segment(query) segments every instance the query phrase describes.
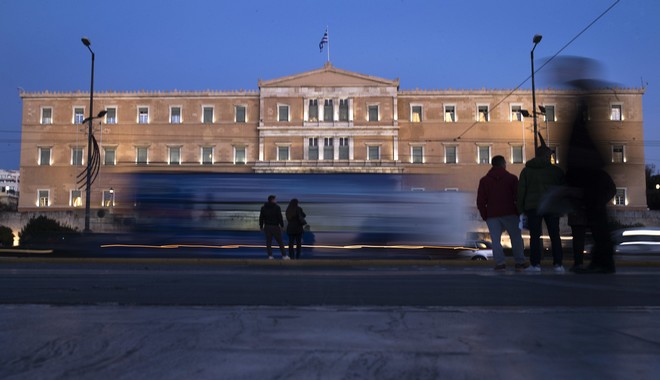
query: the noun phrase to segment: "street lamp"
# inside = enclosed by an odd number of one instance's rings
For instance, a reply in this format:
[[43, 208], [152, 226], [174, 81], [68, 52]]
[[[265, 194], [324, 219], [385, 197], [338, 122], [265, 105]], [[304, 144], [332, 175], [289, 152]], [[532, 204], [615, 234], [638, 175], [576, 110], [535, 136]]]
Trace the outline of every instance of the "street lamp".
[[531, 68], [532, 90], [533, 109], [532, 113], [533, 115], [534, 137], [534, 147], [537, 148], [538, 146], [537, 128], [536, 113], [536, 109], [535, 86], [535, 79], [534, 74], [535, 76], [534, 61], [534, 51], [537, 45], [542, 39], [542, 35], [536, 34], [533, 38], [533, 43], [534, 43], [533, 47], [531, 51]]
[[91, 71], [90, 94], [90, 98], [89, 115], [87, 119], [88, 123], [88, 145], [87, 154], [86, 181], [85, 217], [85, 221], [84, 232], [87, 233], [91, 232], [90, 227], [90, 200], [91, 196], [90, 193], [91, 187], [92, 167], [91, 162], [92, 158], [93, 120], [93, 104], [94, 82], [94, 67], [95, 55], [90, 46], [91, 44], [90, 40], [86, 37], [82, 37], [81, 40], [83, 44], [87, 47], [91, 54]]

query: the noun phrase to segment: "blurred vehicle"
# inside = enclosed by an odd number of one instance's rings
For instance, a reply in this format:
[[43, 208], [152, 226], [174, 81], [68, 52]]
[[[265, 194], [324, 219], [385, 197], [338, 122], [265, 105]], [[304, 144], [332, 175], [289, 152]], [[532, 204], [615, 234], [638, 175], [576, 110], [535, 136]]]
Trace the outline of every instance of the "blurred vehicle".
[[487, 241], [483, 240], [470, 240], [472, 241], [467, 241], [458, 253], [458, 256], [464, 258], [468, 258], [472, 260], [488, 260], [492, 259], [493, 254], [492, 247], [491, 243]]
[[628, 228], [615, 231], [612, 235], [614, 246], [614, 250], [615, 254], [628, 255], [635, 255], [660, 254], [660, 228], [656, 227], [642, 227], [638, 228]]
[[134, 206], [129, 211], [136, 221], [133, 227], [135, 239], [159, 244], [194, 243], [254, 245], [263, 244], [263, 236], [258, 227], [259, 210], [270, 194], [275, 194], [284, 212], [290, 198], [298, 198], [307, 215], [307, 221], [312, 228], [303, 235], [303, 245], [320, 247], [359, 247], [406, 248], [422, 246], [458, 246], [465, 240], [467, 226], [465, 217], [468, 194], [452, 191], [421, 191], [429, 181], [441, 180], [436, 176], [389, 174], [273, 174], [188, 172], [175, 173], [146, 172], [132, 174], [125, 178], [125, 188], [132, 189], [130, 198], [121, 203]]

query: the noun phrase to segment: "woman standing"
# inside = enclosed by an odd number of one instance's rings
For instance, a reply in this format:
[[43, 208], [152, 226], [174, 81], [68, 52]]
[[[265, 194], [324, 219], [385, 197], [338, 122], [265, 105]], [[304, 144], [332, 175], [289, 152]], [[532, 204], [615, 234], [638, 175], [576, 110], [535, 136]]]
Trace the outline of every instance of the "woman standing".
[[[289, 203], [285, 213], [288, 224], [287, 227], [287, 232], [289, 240], [289, 255], [291, 259], [299, 259], [301, 255], [302, 236], [304, 231], [304, 227], [307, 223], [305, 219], [306, 215], [302, 209], [298, 204], [298, 199], [293, 198]], [[294, 256], [294, 242], [296, 245], [296, 251]]]

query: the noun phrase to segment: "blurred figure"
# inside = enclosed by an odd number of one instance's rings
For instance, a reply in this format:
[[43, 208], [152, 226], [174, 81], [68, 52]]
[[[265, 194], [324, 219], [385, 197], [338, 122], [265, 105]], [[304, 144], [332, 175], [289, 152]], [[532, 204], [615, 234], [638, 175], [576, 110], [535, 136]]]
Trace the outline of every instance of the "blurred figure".
[[[614, 84], [592, 78], [601, 75], [601, 67], [597, 61], [582, 57], [559, 57], [550, 68], [550, 72], [557, 83], [577, 90], [582, 94], [575, 111], [574, 120], [568, 143], [566, 183], [570, 188], [566, 193], [573, 205], [572, 217], [569, 215], [573, 222], [572, 227], [575, 261], [573, 270], [577, 273], [615, 273], [612, 242], [610, 235], [606, 205], [616, 195], [616, 186], [608, 173], [604, 170], [605, 162], [596, 145], [589, 121], [589, 108], [591, 101], [588, 95], [590, 91], [617, 87]], [[582, 255], [584, 248], [584, 237], [587, 229], [591, 230], [594, 241], [592, 252], [592, 259], [588, 267], [581, 267], [581, 257], [577, 259], [578, 249]]]
[[564, 181], [564, 173], [562, 169], [551, 163], [552, 150], [544, 144], [543, 137], [539, 136], [542, 145], [536, 148], [535, 157], [527, 162], [520, 175], [518, 187], [518, 199], [517, 206], [520, 213], [526, 214], [530, 233], [530, 265], [526, 270], [532, 272], [541, 272], [540, 264], [542, 257], [542, 245], [541, 240], [542, 224], [544, 220], [550, 238], [553, 258], [553, 267], [556, 273], [563, 273], [563, 252], [561, 244], [559, 225], [560, 215], [547, 213], [539, 213], [538, 208], [541, 200], [545, 193], [553, 187], [562, 185]]
[[503, 156], [499, 155], [493, 157], [491, 161], [492, 167], [486, 175], [480, 179], [477, 195], [477, 204], [481, 217], [487, 224], [491, 238], [496, 271], [502, 271], [506, 270], [505, 258], [501, 242], [501, 237], [503, 230], [507, 232], [511, 240], [516, 271], [520, 272], [526, 268], [523, 250], [523, 243], [520, 229], [518, 224], [519, 220], [518, 211], [516, 206], [518, 186], [518, 178], [506, 170], [506, 161]]
[[266, 239], [266, 243], [268, 259], [273, 259], [272, 252], [272, 240], [274, 237], [279, 246], [283, 260], [289, 260], [289, 257], [286, 255], [282, 239], [282, 230], [284, 225], [281, 208], [276, 204], [276, 195], [269, 195], [268, 200], [261, 208], [260, 212], [259, 221], [260, 229], [264, 231]]
[[[306, 219], [306, 215], [303, 210], [299, 205], [298, 199], [292, 198], [285, 212], [287, 223], [287, 231], [289, 242], [289, 255], [291, 259], [300, 259], [302, 246], [302, 238], [304, 231], [304, 226], [307, 224]], [[295, 253], [294, 250], [294, 243], [295, 245]]]

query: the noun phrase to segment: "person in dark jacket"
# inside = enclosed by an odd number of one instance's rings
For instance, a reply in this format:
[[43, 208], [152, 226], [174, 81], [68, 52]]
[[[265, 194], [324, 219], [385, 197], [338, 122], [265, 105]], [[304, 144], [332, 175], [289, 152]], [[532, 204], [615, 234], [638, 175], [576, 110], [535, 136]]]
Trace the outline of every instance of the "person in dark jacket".
[[261, 230], [264, 231], [266, 238], [266, 243], [268, 259], [273, 259], [272, 252], [272, 240], [274, 237], [279, 246], [283, 260], [289, 260], [289, 257], [286, 255], [282, 239], [282, 229], [284, 225], [281, 208], [276, 204], [276, 195], [270, 195], [267, 202], [261, 207], [259, 219], [259, 225]]
[[518, 211], [516, 206], [518, 186], [518, 178], [506, 170], [506, 159], [499, 154], [491, 159], [492, 167], [486, 175], [480, 179], [477, 195], [477, 206], [482, 218], [487, 224], [491, 238], [496, 271], [502, 271], [506, 270], [505, 259], [501, 242], [501, 236], [504, 229], [511, 239], [516, 271], [521, 271], [526, 268], [523, 250], [523, 242], [520, 228], [518, 223], [519, 219]]
[[[302, 247], [302, 238], [304, 231], [304, 226], [307, 224], [305, 219], [306, 215], [303, 210], [299, 205], [298, 199], [292, 198], [285, 212], [287, 223], [287, 232], [289, 240], [289, 255], [291, 259], [300, 259]], [[296, 249], [294, 253], [294, 243]]]
[[530, 233], [530, 267], [526, 270], [540, 273], [541, 252], [542, 246], [541, 241], [542, 223], [544, 220], [551, 242], [554, 270], [558, 273], [564, 273], [563, 260], [563, 252], [561, 244], [559, 225], [560, 215], [550, 214], [541, 215], [537, 210], [544, 195], [552, 188], [564, 184], [564, 173], [561, 168], [551, 163], [552, 150], [546, 146], [541, 136], [541, 146], [536, 148], [535, 157], [527, 162], [520, 175], [518, 187], [518, 199], [517, 206], [520, 213], [526, 214]]

